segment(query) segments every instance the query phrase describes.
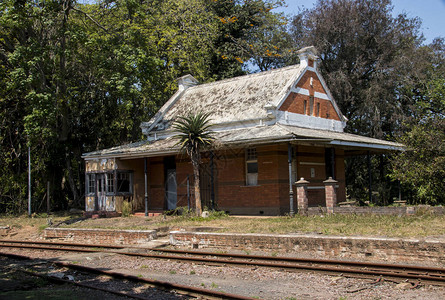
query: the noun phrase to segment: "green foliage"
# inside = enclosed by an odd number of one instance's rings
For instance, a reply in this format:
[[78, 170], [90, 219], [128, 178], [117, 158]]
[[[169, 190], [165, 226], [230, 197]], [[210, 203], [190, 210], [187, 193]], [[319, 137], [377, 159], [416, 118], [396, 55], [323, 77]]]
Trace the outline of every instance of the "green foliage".
[[[431, 55], [432, 51], [440, 52], [440, 46], [435, 44], [422, 47], [423, 37], [420, 32], [421, 22], [418, 18], [409, 18], [405, 13], [394, 17], [390, 0], [369, 1], [365, 0], [331, 0], [317, 2], [313, 8], [304, 10], [292, 19], [291, 30], [295, 47], [314, 45], [317, 49], [321, 59], [320, 70], [342, 112], [348, 119], [346, 132], [384, 139], [393, 140], [403, 131], [410, 130], [403, 125], [406, 121], [417, 123], [422, 119], [416, 108], [418, 102], [426, 100], [425, 81], [437, 66], [443, 65], [444, 57]], [[372, 191], [376, 192], [374, 201], [379, 204], [389, 204], [398, 193], [398, 184], [391, 181], [388, 176], [391, 172], [388, 156], [378, 157], [372, 156], [371, 176], [373, 183]], [[367, 157], [346, 157], [346, 182], [350, 196], [360, 201], [368, 200], [368, 178]], [[441, 107], [435, 100], [427, 104], [440, 112]], [[431, 187], [423, 184], [422, 194], [428, 193]], [[402, 142], [410, 144], [405, 138]], [[411, 173], [417, 172], [412, 168]]]
[[[139, 124], [151, 118], [176, 89], [175, 79], [189, 72], [203, 82], [243, 74], [243, 63], [237, 61], [236, 56], [248, 62], [250, 54], [243, 53], [245, 41], [268, 20], [275, 18], [269, 8], [280, 5], [279, 1], [216, 1], [194, 0], [144, 1], [101, 0], [94, 4], [83, 4], [75, 0], [22, 1], [4, 0], [0, 5], [0, 212], [18, 213], [27, 210], [27, 146], [31, 146], [32, 170], [33, 210], [43, 209], [47, 181], [51, 184], [52, 209], [64, 209], [70, 206], [83, 206], [84, 184], [84, 165], [81, 159], [83, 153], [142, 139]], [[224, 25], [220, 18], [233, 20]]]
[[401, 181], [407, 189], [412, 191], [413, 195], [411, 202], [417, 203], [436, 204], [441, 204], [445, 203], [445, 146], [443, 142], [445, 139], [445, 69], [445, 44], [443, 40], [436, 40], [429, 53], [431, 63], [427, 78], [420, 83], [418, 90], [423, 97], [416, 97], [415, 113], [415, 117], [406, 121], [404, 130], [399, 137], [399, 141], [407, 146], [407, 150], [393, 157], [393, 168], [392, 177]]
[[129, 217], [132, 213], [132, 206], [131, 202], [127, 201], [123, 201], [122, 206], [122, 217]]
[[[366, 1], [318, 1], [313, 9], [304, 10], [290, 22], [287, 17], [272, 10], [284, 3], [279, 0], [252, 0], [228, 1], [185, 0], [147, 1], [101, 0], [94, 4], [83, 4], [74, 0], [22, 1], [4, 0], [0, 5], [0, 212], [15, 213], [27, 211], [27, 148], [31, 147], [32, 169], [33, 211], [45, 209], [46, 184], [50, 181], [52, 209], [64, 209], [70, 206], [83, 206], [84, 186], [84, 165], [81, 159], [82, 153], [141, 140], [140, 122], [150, 119], [177, 88], [175, 79], [190, 72], [202, 83], [244, 74], [246, 69], [265, 70], [296, 62], [295, 51], [303, 46], [314, 45], [320, 51], [321, 71], [342, 111], [349, 120], [347, 128], [348, 132], [389, 139], [407, 132], [401, 140], [413, 150], [424, 142], [429, 146], [419, 151], [409, 150], [399, 157], [402, 161], [418, 161], [419, 186], [411, 186], [413, 170], [404, 171], [403, 164], [397, 166], [401, 173], [391, 178], [401, 178], [404, 187], [410, 187], [418, 202], [438, 203], [444, 201], [439, 190], [442, 161], [440, 155], [434, 160], [425, 158], [442, 150], [438, 145], [428, 144], [426, 133], [443, 140], [443, 124], [444, 66], [443, 41], [439, 40], [428, 46], [421, 46], [420, 21], [403, 15], [393, 17], [390, 0]], [[363, 158], [348, 161], [347, 184], [358, 192], [353, 197], [366, 199], [367, 176]], [[388, 158], [384, 157], [383, 161], [373, 158], [373, 178], [385, 183], [376, 188], [382, 203], [393, 196], [394, 190], [388, 179]], [[192, 143], [202, 143], [198, 138]]]
[[[207, 147], [209, 147], [214, 139], [210, 130], [210, 114], [198, 112], [197, 114], [178, 118], [173, 126], [174, 130], [178, 132], [178, 133], [175, 137], [179, 140], [177, 144], [192, 158], [200, 158], [199, 152]], [[196, 162], [199, 164], [199, 160]]]
[[214, 139], [210, 130], [211, 125], [210, 122], [210, 114], [199, 112], [194, 115], [179, 117], [173, 125], [173, 129], [178, 133], [175, 137], [178, 141], [177, 143], [183, 151], [187, 152], [191, 160], [194, 173], [194, 187], [195, 191], [194, 195], [195, 199], [195, 211], [198, 218], [202, 212], [202, 206], [200, 194], [199, 171], [201, 160], [201, 151], [210, 147]]

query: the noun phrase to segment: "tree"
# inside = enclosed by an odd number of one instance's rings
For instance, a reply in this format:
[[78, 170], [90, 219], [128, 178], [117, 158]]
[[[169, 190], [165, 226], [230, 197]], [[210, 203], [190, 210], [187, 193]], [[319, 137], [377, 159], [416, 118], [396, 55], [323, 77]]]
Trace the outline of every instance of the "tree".
[[[404, 13], [393, 18], [391, 0], [329, 0], [317, 2], [313, 8], [304, 10], [293, 19], [291, 31], [296, 48], [313, 45], [317, 48], [321, 61], [320, 70], [342, 112], [349, 120], [345, 129], [346, 132], [384, 139], [393, 140], [401, 128], [402, 123], [413, 114], [412, 106], [416, 100], [412, 95], [414, 86], [422, 76], [426, 60], [421, 48], [423, 37], [419, 32], [421, 21], [416, 18], [409, 19]], [[367, 159], [363, 155], [346, 159], [346, 182], [352, 197], [363, 198], [368, 193], [360, 194], [364, 186], [367, 186], [368, 178], [366, 163]], [[390, 191], [390, 183], [385, 174], [388, 165], [386, 156], [378, 159], [372, 157], [373, 166], [379, 165], [372, 170], [372, 176], [381, 186], [375, 187], [380, 191]], [[383, 202], [388, 202], [392, 195], [388, 192]]]
[[393, 170], [391, 176], [401, 182], [408, 191], [412, 191], [413, 196], [410, 202], [432, 204], [441, 204], [445, 203], [445, 118], [445, 41], [437, 38], [432, 44], [423, 48], [428, 58], [429, 66], [424, 73], [425, 78], [412, 87], [412, 97], [415, 102], [412, 117], [406, 120], [398, 138], [400, 142], [407, 146], [406, 151], [394, 156], [392, 160]]
[[407, 109], [411, 103], [407, 103], [400, 90], [417, 70], [418, 66], [415, 58], [423, 37], [419, 32], [421, 21], [415, 18], [410, 19], [404, 14], [395, 17], [391, 15], [392, 8], [390, 0], [330, 0], [326, 1], [318, 1], [312, 9], [303, 11], [293, 19], [292, 32], [297, 47], [313, 45], [317, 48], [321, 61], [320, 70], [341, 110], [349, 120], [346, 128], [347, 132], [365, 135], [378, 138], [392, 138], [394, 133], [401, 121], [407, 114]]
[[193, 168], [194, 176], [195, 204], [195, 211], [198, 217], [202, 212], [200, 192], [200, 173], [199, 169], [201, 160], [201, 151], [210, 146], [214, 139], [210, 130], [210, 120], [209, 118], [210, 114], [206, 113], [197, 113], [197, 114], [178, 118], [172, 128], [178, 132], [178, 133], [175, 137], [179, 140], [177, 144], [181, 147], [181, 150], [185, 151], [189, 156], [191, 160]]

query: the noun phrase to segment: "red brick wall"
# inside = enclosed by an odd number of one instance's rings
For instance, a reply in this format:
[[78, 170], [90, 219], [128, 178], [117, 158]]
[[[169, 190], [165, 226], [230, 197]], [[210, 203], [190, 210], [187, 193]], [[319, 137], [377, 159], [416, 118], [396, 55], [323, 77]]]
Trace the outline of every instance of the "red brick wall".
[[270, 251], [295, 252], [312, 256], [316, 254], [320, 256], [324, 256], [337, 258], [339, 257], [370, 260], [385, 260], [418, 262], [419, 260], [444, 263], [445, 259], [445, 243], [442, 241], [428, 241], [393, 238], [360, 238], [346, 239], [343, 237], [312, 235], [281, 235], [226, 233], [214, 233], [192, 232], [175, 231], [170, 233], [170, 241], [175, 245], [191, 246], [194, 244], [201, 248], [219, 248], [245, 250], [249, 249]]
[[246, 186], [245, 163], [245, 149], [243, 148], [228, 150], [218, 155], [219, 159], [216, 161], [218, 176], [216, 181], [217, 201], [219, 208], [235, 214], [253, 214], [276, 215], [282, 212], [284, 203], [288, 203], [284, 197], [284, 190], [288, 196], [287, 146], [285, 145], [257, 146], [258, 162], [258, 186]]
[[[215, 200], [219, 209], [235, 214], [274, 215], [289, 213], [289, 177], [287, 144], [257, 146], [258, 162], [258, 186], [246, 186], [245, 161], [245, 148], [228, 149], [216, 151], [214, 161]], [[295, 146], [297, 154], [297, 180], [302, 177], [310, 182], [309, 187], [321, 187], [321, 189], [308, 189], [309, 206], [325, 206], [324, 188], [323, 181], [327, 179], [324, 162], [324, 147]], [[163, 210], [165, 205], [164, 163], [162, 157], [148, 159], [149, 210]], [[177, 199], [177, 207], [187, 207], [187, 175], [190, 176], [191, 207], [194, 207], [193, 170], [188, 155], [176, 155]], [[144, 172], [143, 159], [124, 160], [119, 166], [134, 170], [135, 187], [134, 188], [135, 210], [144, 211]], [[337, 190], [338, 202], [345, 201], [345, 191], [343, 151], [336, 149], [336, 179], [340, 186]], [[296, 190], [294, 185], [294, 208], [296, 208]], [[310, 168], [314, 168], [316, 176], [312, 178]], [[204, 161], [208, 160], [204, 154]]]
[[56, 239], [66, 241], [89, 244], [133, 244], [146, 243], [157, 238], [157, 234], [156, 230], [119, 230], [97, 229], [87, 229], [65, 228], [48, 228], [44, 230], [44, 235], [45, 239]]
[[[294, 113], [309, 115], [309, 96], [295, 93], [290, 93], [288, 97], [284, 102], [279, 109], [282, 111], [288, 111]], [[327, 94], [323, 87], [318, 77], [314, 72], [310, 71], [306, 71], [302, 77], [297, 84], [296, 87], [303, 88], [309, 90], [309, 94], [313, 96], [315, 92]], [[320, 104], [320, 112], [318, 117], [337, 120], [341, 120], [338, 115], [330, 101], [322, 99], [315, 97], [314, 102], [313, 115], [316, 116], [317, 104]], [[304, 111], [304, 100], [308, 101], [307, 102], [306, 111]], [[310, 85], [310, 80], [311, 76], [313, 79], [313, 86]]]

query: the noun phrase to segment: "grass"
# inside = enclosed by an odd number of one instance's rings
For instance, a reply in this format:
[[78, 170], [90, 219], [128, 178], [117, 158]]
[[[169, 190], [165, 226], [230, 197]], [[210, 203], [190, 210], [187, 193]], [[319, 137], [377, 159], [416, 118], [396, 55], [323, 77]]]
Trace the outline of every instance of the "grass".
[[[124, 229], [149, 230], [167, 226], [172, 230], [181, 228], [193, 230], [194, 227], [214, 227], [214, 231], [238, 233], [260, 233], [285, 234], [294, 233], [305, 234], [310, 233], [317, 234], [350, 236], [357, 235], [364, 236], [409, 237], [445, 236], [445, 216], [432, 215], [426, 212], [410, 216], [359, 215], [339, 215], [280, 217], [260, 218], [234, 217], [223, 214], [213, 215], [209, 218], [201, 218], [188, 215], [184, 216], [162, 216], [150, 218], [136, 217], [100, 219], [90, 219], [62, 227], [85, 228]], [[16, 228], [35, 227], [36, 231], [45, 227], [47, 223], [46, 218], [30, 218], [26, 216], [16, 217], [0, 217], [0, 226], [9, 225]], [[54, 223], [71, 218], [73, 216], [62, 216], [51, 216]]]
[[[415, 237], [438, 236], [445, 235], [445, 216], [425, 215], [405, 216], [356, 215], [349, 215], [303, 216], [288, 217], [258, 218], [226, 217], [207, 222], [206, 221], [205, 226], [216, 227], [224, 227], [223, 232], [246, 233], [270, 233], [277, 234], [300, 233], [312, 233], [330, 235], [339, 235], [350, 236], [354, 235], [371, 236], [404, 237]], [[202, 226], [202, 223], [194, 220], [178, 219], [168, 219], [165, 221], [154, 224], [160, 226], [181, 227], [191, 227]]]
[[30, 217], [26, 214], [17, 216], [15, 215], [0, 215], [0, 226], [8, 226], [16, 228], [33, 227], [43, 230], [48, 226], [48, 218], [51, 218], [52, 222], [55, 224], [59, 222], [77, 218], [80, 216], [79, 214], [75, 215], [71, 215], [67, 213], [63, 212], [61, 213], [57, 213], [49, 216], [45, 213], [39, 214], [34, 214]]

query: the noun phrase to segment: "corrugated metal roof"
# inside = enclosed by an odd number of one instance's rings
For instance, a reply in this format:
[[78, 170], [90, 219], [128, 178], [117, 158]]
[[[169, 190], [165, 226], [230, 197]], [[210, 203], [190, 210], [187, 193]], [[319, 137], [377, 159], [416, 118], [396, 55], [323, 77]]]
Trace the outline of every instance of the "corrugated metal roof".
[[269, 102], [277, 105], [277, 101], [283, 97], [291, 87], [292, 84], [298, 77], [304, 69], [298, 65], [292, 66], [259, 73], [242, 76], [207, 84], [203, 84], [188, 88], [180, 98], [176, 102], [165, 114], [163, 119], [167, 121], [174, 121], [178, 114], [182, 116], [198, 112], [211, 113], [211, 122], [213, 124], [262, 118], [267, 118], [265, 106]]
[[[307, 140], [314, 144], [327, 145], [335, 145], [361, 148], [362, 149], [374, 149], [397, 150], [403, 149], [403, 145], [397, 143], [366, 137], [352, 134], [322, 130], [276, 124], [269, 126], [260, 126], [243, 128], [223, 131], [214, 133], [216, 141], [216, 147], [244, 146], [272, 143], [282, 141], [293, 141], [300, 143]], [[177, 141], [174, 137], [150, 142], [144, 141], [112, 148], [97, 151], [84, 154], [83, 158], [92, 159], [103, 157], [113, 157], [120, 158], [124, 157], [151, 156], [155, 156], [179, 153], [179, 147], [176, 145]]]

